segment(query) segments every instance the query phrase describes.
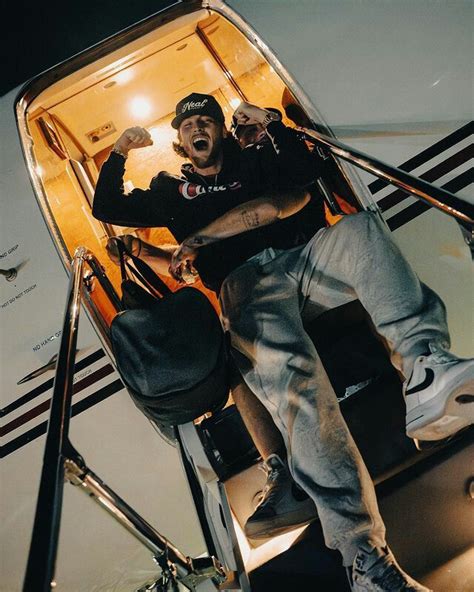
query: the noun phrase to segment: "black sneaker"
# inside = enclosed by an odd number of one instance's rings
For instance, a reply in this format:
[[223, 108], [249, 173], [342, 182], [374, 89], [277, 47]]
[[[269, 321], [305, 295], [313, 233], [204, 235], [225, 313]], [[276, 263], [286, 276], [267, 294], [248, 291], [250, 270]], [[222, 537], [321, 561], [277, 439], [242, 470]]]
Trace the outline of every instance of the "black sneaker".
[[352, 592], [432, 592], [431, 590], [418, 583], [401, 569], [388, 547], [379, 548], [367, 547], [360, 547], [353, 564], [352, 568], [348, 568], [348, 575], [352, 590]]
[[286, 465], [277, 454], [271, 454], [263, 464], [267, 474], [267, 479], [260, 502], [255, 511], [246, 522], [244, 530], [247, 537], [256, 539], [267, 538], [292, 530], [309, 522], [317, 517], [316, 507], [310, 498], [293, 480]]

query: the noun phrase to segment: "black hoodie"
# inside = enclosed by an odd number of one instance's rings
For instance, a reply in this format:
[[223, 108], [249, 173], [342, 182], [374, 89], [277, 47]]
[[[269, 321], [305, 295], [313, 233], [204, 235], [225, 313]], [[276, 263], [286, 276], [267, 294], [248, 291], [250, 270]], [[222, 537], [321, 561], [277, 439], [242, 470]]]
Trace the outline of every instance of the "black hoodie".
[[[92, 212], [95, 217], [105, 222], [130, 227], [167, 227], [179, 243], [192, 234], [233, 208], [268, 191], [307, 186], [317, 177], [314, 157], [296, 133], [279, 122], [271, 122], [266, 129], [269, 141], [241, 150], [232, 139], [226, 139], [223, 144], [224, 156], [222, 169], [216, 176], [204, 177], [195, 172], [191, 164], [182, 165], [182, 176], [175, 176], [163, 171], [153, 178], [148, 189], [135, 189], [128, 195], [124, 194], [123, 179], [125, 167], [125, 159], [113, 151], [102, 167], [97, 184]], [[267, 227], [257, 229], [201, 248], [195, 264], [205, 285], [217, 291], [227, 275], [251, 256], [268, 247], [289, 248], [307, 241], [317, 229], [324, 225], [322, 205], [312, 200], [304, 209], [292, 217]]]

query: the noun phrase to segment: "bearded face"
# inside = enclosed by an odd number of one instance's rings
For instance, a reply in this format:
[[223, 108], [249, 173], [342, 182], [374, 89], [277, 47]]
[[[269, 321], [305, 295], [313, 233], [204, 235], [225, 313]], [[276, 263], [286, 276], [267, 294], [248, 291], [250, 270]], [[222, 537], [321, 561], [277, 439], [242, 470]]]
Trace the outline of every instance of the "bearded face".
[[195, 115], [183, 120], [178, 131], [178, 136], [182, 147], [196, 169], [204, 169], [216, 165], [222, 157], [222, 142], [225, 135], [225, 129], [222, 123], [218, 122], [209, 116], [203, 115]]

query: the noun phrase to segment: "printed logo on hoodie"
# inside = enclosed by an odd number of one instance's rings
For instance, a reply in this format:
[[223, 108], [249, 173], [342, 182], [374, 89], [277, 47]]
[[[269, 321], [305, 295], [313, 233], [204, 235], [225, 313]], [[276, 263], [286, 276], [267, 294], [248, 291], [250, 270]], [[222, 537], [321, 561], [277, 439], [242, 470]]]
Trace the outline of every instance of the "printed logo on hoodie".
[[208, 186], [201, 185], [189, 182], [185, 182], [180, 184], [178, 188], [182, 196], [186, 199], [190, 200], [194, 199], [199, 196], [209, 193], [216, 193], [229, 190], [236, 190], [241, 188], [241, 183], [237, 181], [231, 183], [222, 185]]

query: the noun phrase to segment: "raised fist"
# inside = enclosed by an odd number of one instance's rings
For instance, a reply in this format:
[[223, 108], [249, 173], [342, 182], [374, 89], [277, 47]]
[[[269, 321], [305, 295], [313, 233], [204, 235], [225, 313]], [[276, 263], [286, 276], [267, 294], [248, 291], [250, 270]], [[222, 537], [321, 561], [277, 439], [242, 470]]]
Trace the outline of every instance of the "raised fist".
[[250, 103], [246, 102], [241, 102], [235, 111], [233, 117], [238, 125], [246, 125], [261, 124], [264, 120], [268, 112], [268, 111]]
[[114, 145], [114, 148], [126, 154], [127, 154], [129, 150], [141, 148], [152, 145], [153, 141], [149, 132], [145, 128], [137, 127], [128, 128], [123, 132]]

